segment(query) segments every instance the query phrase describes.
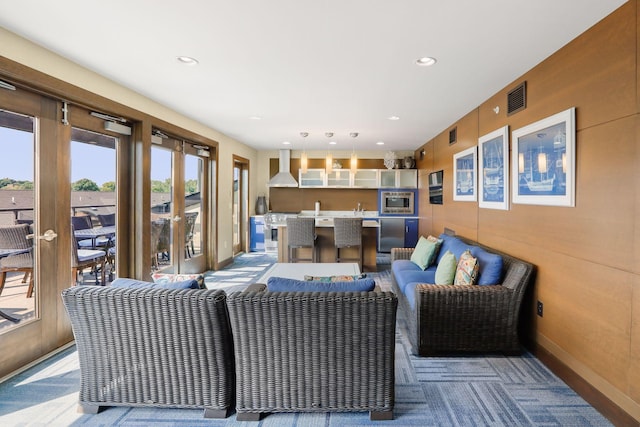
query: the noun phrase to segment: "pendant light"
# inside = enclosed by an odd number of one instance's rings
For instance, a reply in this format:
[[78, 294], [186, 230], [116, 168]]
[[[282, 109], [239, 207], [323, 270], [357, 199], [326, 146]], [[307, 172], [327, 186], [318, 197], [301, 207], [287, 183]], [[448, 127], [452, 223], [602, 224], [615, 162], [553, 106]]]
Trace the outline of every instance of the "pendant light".
[[[333, 159], [330, 151], [328, 147], [325, 162], [325, 171], [327, 175], [331, 173], [333, 169]], [[328, 139], [332, 138], [334, 134], [331, 132], [326, 132], [325, 135]]]
[[[357, 156], [355, 152], [354, 143], [352, 143], [352, 149], [350, 165], [350, 169], [352, 174], [354, 174], [357, 172], [358, 164], [358, 160]], [[359, 135], [357, 132], [353, 132], [349, 134], [354, 140]]]
[[[306, 174], [308, 170], [308, 160], [306, 150], [306, 144], [303, 140], [303, 152], [301, 153], [301, 157], [300, 159], [301, 165], [300, 169], [302, 174]], [[300, 136], [304, 139], [308, 136], [308, 132], [300, 132]]]

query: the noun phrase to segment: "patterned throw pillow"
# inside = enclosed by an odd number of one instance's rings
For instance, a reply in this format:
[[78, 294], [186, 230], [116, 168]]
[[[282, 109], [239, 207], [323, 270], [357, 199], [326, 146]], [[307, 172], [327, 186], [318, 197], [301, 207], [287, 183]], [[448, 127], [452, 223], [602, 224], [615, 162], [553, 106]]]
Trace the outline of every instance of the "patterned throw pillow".
[[366, 278], [367, 275], [364, 273], [357, 275], [345, 275], [323, 276], [319, 276], [305, 275], [304, 278], [305, 281], [332, 282], [343, 282], [354, 281], [360, 279]]
[[473, 285], [478, 275], [479, 268], [478, 263], [476, 258], [472, 256], [470, 251], [466, 250], [460, 257], [457, 267], [454, 281], [454, 285]]

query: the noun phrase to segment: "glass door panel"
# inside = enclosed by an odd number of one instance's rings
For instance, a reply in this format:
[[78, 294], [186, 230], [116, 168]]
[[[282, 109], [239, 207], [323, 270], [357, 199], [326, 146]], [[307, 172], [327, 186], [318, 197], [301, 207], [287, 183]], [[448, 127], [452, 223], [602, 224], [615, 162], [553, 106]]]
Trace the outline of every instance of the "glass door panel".
[[204, 160], [193, 154], [185, 153], [185, 160], [184, 175], [185, 197], [184, 206], [185, 212], [184, 219], [184, 236], [185, 246], [184, 251], [186, 260], [202, 254], [203, 241], [202, 237], [202, 219], [203, 215], [202, 194], [202, 185], [204, 181], [203, 171], [204, 169]]
[[34, 212], [35, 188], [34, 162], [36, 117], [0, 110], [0, 169], [2, 176], [0, 180], [0, 334], [38, 318], [40, 294], [35, 291], [37, 284], [37, 276], [34, 246], [37, 240], [33, 238], [34, 229], [38, 229]]
[[174, 234], [173, 189], [173, 150], [161, 146], [153, 145], [151, 151], [151, 241], [152, 273], [174, 273], [173, 238]]
[[[71, 217], [74, 233], [76, 253], [83, 259], [89, 257], [89, 261], [80, 267], [72, 265], [73, 271], [77, 273], [76, 282], [84, 284], [102, 284], [102, 269], [105, 269], [106, 282], [112, 281], [116, 270], [117, 237], [116, 232], [117, 203], [116, 190], [116, 148], [118, 139], [115, 137], [73, 127], [71, 135]], [[106, 263], [102, 265], [101, 259], [106, 259]]]

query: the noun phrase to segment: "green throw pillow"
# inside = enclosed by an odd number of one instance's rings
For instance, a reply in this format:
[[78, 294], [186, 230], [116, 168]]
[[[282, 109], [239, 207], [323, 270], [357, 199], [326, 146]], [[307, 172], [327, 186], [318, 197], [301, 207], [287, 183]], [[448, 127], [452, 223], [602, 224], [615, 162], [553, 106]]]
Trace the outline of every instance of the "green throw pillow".
[[435, 274], [435, 284], [440, 285], [449, 285], [453, 284], [453, 282], [457, 267], [457, 261], [454, 254], [447, 250], [438, 264]]
[[410, 260], [424, 271], [429, 266], [435, 257], [436, 249], [437, 247], [435, 243], [421, 236], [411, 256]]

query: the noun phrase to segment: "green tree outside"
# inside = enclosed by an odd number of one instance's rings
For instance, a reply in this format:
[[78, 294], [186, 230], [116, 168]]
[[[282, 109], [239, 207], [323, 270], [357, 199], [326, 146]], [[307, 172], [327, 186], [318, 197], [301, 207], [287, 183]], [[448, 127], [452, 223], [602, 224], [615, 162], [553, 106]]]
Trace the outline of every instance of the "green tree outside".
[[72, 184], [72, 191], [100, 191], [100, 189], [97, 184], [93, 181], [87, 178], [82, 178]]

